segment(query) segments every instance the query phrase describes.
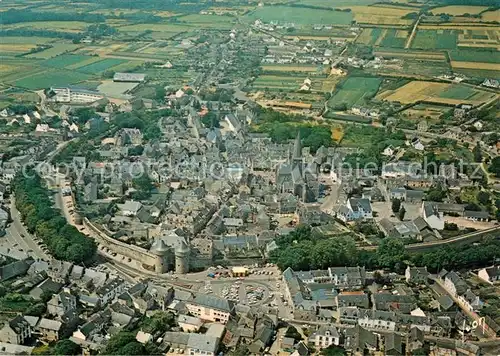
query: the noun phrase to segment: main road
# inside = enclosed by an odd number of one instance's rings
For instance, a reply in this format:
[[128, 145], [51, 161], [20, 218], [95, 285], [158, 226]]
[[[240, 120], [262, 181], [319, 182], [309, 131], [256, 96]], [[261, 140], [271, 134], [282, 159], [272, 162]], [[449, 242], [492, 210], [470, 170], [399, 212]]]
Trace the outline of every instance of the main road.
[[46, 260], [47, 261], [51, 259], [51, 257], [45, 253], [43, 251], [35, 242], [32, 235], [29, 233], [21, 222], [21, 218], [19, 212], [15, 206], [15, 201], [12, 197], [10, 208], [11, 216], [13, 221], [10, 225], [6, 230], [6, 238], [13, 246], [17, 244], [17, 249], [22, 249], [30, 256], [36, 259]]

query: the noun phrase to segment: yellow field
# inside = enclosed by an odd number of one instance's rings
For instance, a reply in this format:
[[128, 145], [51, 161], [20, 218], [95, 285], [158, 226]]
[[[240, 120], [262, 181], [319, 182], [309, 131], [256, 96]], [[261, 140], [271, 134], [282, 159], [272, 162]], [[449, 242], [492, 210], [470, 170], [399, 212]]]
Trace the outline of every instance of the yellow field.
[[405, 30], [397, 30], [396, 33], [396, 37], [399, 38], [407, 38], [409, 34], [409, 31]]
[[41, 22], [36, 22], [20, 23], [9, 25], [4, 25], [3, 27], [4, 29], [15, 28], [19, 28], [23, 27], [36, 29], [49, 30], [47, 29], [54, 30], [64, 30], [64, 32], [78, 32], [83, 29], [89, 26], [89, 24], [84, 22], [76, 21], [45, 21]]
[[133, 14], [139, 12], [139, 10], [126, 9], [122, 8], [118, 8], [114, 9], [101, 9], [95, 10], [89, 13], [97, 14], [108, 15], [119, 14], [123, 13], [124, 14]]
[[340, 126], [336, 126], [331, 129], [331, 137], [334, 141], [339, 142], [341, 141], [344, 135], [343, 128]]
[[458, 43], [458, 47], [463, 48], [463, 47], [468, 48], [466, 47], [477, 48], [493, 48], [499, 50], [500, 50], [500, 45], [493, 44], [475, 43], [469, 43], [465, 42], [467, 43]]
[[284, 36], [285, 39], [290, 40], [297, 38], [300, 40], [314, 40], [318, 41], [337, 40], [349, 40], [353, 38], [338, 37], [322, 36], [315, 36], [311, 35], [303, 36], [299, 35], [297, 36]]
[[175, 13], [168, 11], [160, 11], [155, 13], [156, 16], [166, 17], [170, 17], [176, 15]]
[[421, 81], [413, 81], [394, 91], [389, 91], [389, 96], [387, 91], [381, 94], [379, 98], [388, 101], [399, 102], [405, 104], [413, 103], [419, 101], [424, 101], [443, 104], [454, 105], [458, 105], [464, 103], [475, 105], [479, 105], [499, 95], [484, 91], [475, 90], [476, 93], [473, 97], [473, 99], [461, 99], [445, 98], [438, 96], [441, 94], [452, 88], [453, 84]]
[[500, 21], [500, 10], [495, 10], [497, 11], [490, 11], [484, 12], [481, 16], [481, 18], [485, 21]]
[[281, 71], [288, 72], [292, 71], [299, 72], [316, 72], [317, 68], [316, 66], [306, 66], [288, 65], [290, 66], [284, 65], [263, 65], [262, 68], [263, 70], [272, 71]]
[[383, 29], [380, 35], [377, 39], [374, 44], [374, 46], [379, 46], [382, 41], [387, 34], [388, 30], [389, 29]]
[[456, 68], [479, 69], [500, 71], [500, 64], [495, 63], [473, 62], [471, 62], [451, 61], [451, 66], [455, 68]]
[[477, 25], [458, 23], [446, 23], [442, 25], [419, 25], [418, 29], [421, 30], [444, 30], [448, 29], [461, 30], [473, 30], [494, 31], [498, 31], [498, 27], [486, 26], [483, 25], [485, 24], [479, 23]]
[[0, 52], [16, 52], [23, 53], [28, 51], [36, 47], [36, 44], [4, 44], [0, 43]]
[[483, 6], [470, 6], [450, 5], [452, 6], [448, 6], [440, 7], [432, 9], [432, 14], [435, 14], [434, 15], [443, 13], [448, 14], [453, 16], [457, 16], [462, 15], [467, 13], [470, 14], [477, 14], [487, 9], [489, 7]]
[[405, 9], [384, 7], [366, 6], [350, 6], [348, 7], [340, 7], [343, 8], [350, 8], [354, 15], [354, 19], [359, 23], [363, 23], [378, 24], [382, 25], [391, 24], [407, 25], [412, 23], [412, 20], [405, 20], [400, 18], [411, 12], [414, 12], [414, 9], [409, 8]]
[[445, 60], [446, 58], [444, 54], [442, 53], [437, 53], [425, 52], [421, 53], [417, 52], [399, 52], [379, 51], [374, 51], [374, 55], [378, 56], [387, 57], [394, 57], [422, 59], [433, 60]]
[[356, 43], [366, 44], [370, 43], [371, 39], [371, 35], [372, 29], [368, 28], [366, 28], [362, 30], [362, 31], [358, 38], [357, 37]]
[[18, 67], [11, 65], [0, 64], [0, 73], [8, 72], [12, 71], [17, 68], [18, 68]]

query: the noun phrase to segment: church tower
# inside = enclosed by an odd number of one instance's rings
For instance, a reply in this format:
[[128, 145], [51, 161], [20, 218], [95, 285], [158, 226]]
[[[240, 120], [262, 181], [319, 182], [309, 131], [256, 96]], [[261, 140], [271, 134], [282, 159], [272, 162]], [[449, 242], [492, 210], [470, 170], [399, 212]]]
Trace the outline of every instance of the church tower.
[[300, 131], [298, 131], [294, 144], [292, 156], [292, 166], [294, 167], [299, 164], [302, 169], [303, 158], [302, 157], [302, 147], [300, 135]]

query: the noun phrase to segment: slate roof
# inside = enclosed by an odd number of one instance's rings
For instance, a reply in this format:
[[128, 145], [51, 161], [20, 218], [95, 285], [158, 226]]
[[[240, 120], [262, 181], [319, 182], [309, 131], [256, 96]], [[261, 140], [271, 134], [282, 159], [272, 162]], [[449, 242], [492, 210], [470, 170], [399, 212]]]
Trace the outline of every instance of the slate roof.
[[63, 324], [59, 321], [49, 319], [45, 318], [42, 318], [39, 323], [38, 326], [40, 329], [46, 329], [55, 331], [59, 331], [61, 329], [62, 325]]
[[234, 303], [226, 299], [214, 296], [201, 294], [196, 294], [194, 300], [190, 303], [196, 304], [215, 309], [231, 313], [234, 309]]
[[190, 333], [189, 336], [187, 346], [192, 349], [200, 350], [202, 354], [204, 352], [215, 353], [217, 350], [219, 341], [217, 337], [210, 336], [205, 334]]

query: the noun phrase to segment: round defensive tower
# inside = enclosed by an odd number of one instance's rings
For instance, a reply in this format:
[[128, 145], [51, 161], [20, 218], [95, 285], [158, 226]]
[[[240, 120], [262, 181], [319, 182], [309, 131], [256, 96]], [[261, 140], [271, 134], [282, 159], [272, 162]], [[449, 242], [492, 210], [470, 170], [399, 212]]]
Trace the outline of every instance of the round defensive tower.
[[189, 272], [189, 259], [190, 249], [185, 240], [186, 239], [180, 239], [179, 243], [175, 249], [175, 272], [178, 274], [185, 274]]
[[158, 239], [151, 245], [150, 252], [156, 255], [157, 259], [155, 263], [155, 273], [164, 273], [168, 271], [168, 267], [169, 263], [168, 258], [170, 249], [165, 243], [162, 239]]

